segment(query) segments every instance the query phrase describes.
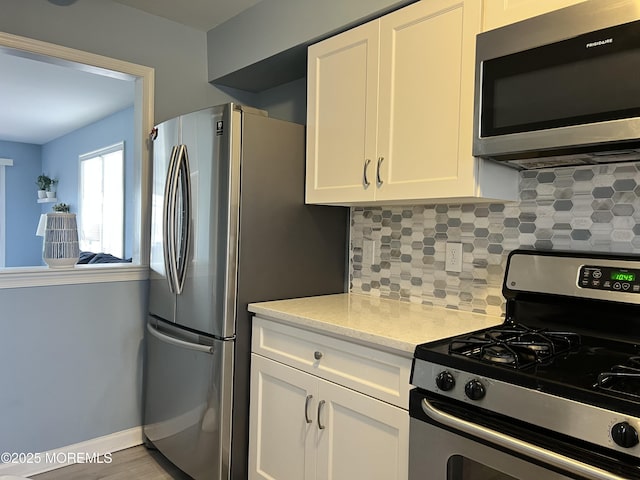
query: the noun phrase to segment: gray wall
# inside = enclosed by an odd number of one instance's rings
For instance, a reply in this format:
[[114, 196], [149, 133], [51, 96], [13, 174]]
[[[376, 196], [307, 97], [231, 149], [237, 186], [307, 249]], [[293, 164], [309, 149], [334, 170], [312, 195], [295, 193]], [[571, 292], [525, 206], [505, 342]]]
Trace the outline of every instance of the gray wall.
[[253, 7], [211, 30], [207, 34], [209, 65], [208, 63], [209, 81], [214, 80], [298, 46], [308, 44], [343, 30], [348, 26], [355, 25], [416, 0], [263, 0]]
[[42, 452], [140, 425], [143, 322], [146, 305], [146, 282], [121, 282], [117, 283], [9, 289], [0, 290], [0, 370], [2, 374], [2, 387], [0, 391], [0, 452]]
[[271, 89], [265, 90], [255, 95], [254, 100], [254, 106], [266, 110], [270, 117], [293, 122], [300, 124], [306, 124], [306, 79], [302, 78]]
[[207, 83], [206, 33], [179, 24], [111, 1], [99, 0], [81, 0], [68, 7], [57, 7], [43, 0], [0, 0], [0, 31], [32, 38], [155, 68], [155, 118], [157, 123], [179, 114], [236, 99], [251, 104], [251, 95], [231, 91], [223, 92]]
[[[117, 283], [0, 290], [0, 364], [4, 375], [0, 398], [0, 451], [31, 452], [49, 450], [141, 425], [140, 394], [141, 343], [143, 336], [146, 282]], [[43, 0], [0, 0], [0, 31], [32, 38], [153, 67], [155, 71], [155, 120], [159, 122], [182, 113], [244, 96], [243, 102], [251, 103], [252, 96], [230, 90], [224, 92], [207, 83], [206, 34], [110, 1], [100, 0], [81, 0], [69, 7], [56, 7]]]
[[[146, 282], [115, 283], [12, 289], [0, 290], [0, 363], [4, 375], [0, 398], [0, 451], [29, 452], [50, 450], [140, 425], [141, 356], [146, 300]], [[253, 94], [226, 87], [218, 88], [208, 83], [207, 60], [207, 39], [210, 47], [209, 65], [218, 64], [222, 72], [231, 72], [344, 26], [374, 12], [398, 6], [409, 1], [372, 0], [313, 2], [309, 0], [265, 0], [238, 19], [227, 23], [207, 34], [110, 1], [100, 0], [81, 0], [68, 7], [56, 7], [43, 0], [0, 0], [0, 31], [32, 38], [152, 67], [155, 71], [155, 123], [182, 113], [233, 100], [268, 110], [273, 117], [304, 123], [306, 114], [306, 87], [304, 79]]]

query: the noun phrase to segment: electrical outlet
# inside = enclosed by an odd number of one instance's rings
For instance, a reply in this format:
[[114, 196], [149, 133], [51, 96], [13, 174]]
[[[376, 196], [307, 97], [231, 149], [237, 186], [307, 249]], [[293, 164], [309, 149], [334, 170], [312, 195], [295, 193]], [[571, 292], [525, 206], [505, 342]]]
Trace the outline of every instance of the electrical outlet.
[[375, 264], [375, 241], [366, 239], [363, 240], [362, 255], [362, 261], [363, 265], [371, 265]]
[[462, 243], [447, 242], [445, 252], [445, 270], [449, 272], [462, 272]]

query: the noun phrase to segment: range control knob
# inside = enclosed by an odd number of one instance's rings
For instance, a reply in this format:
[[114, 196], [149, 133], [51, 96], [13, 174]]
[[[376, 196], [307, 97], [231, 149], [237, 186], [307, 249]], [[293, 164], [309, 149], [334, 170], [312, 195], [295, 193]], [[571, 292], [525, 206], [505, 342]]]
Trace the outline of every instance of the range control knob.
[[486, 395], [486, 391], [484, 386], [479, 380], [475, 379], [469, 381], [465, 386], [465, 393], [468, 398], [472, 400], [478, 400], [482, 399]]
[[636, 446], [639, 442], [638, 433], [636, 429], [627, 422], [621, 422], [614, 425], [611, 430], [611, 434], [612, 438], [616, 444], [622, 447], [626, 448], [630, 448]]
[[455, 379], [451, 373], [447, 371], [441, 371], [436, 377], [435, 381], [438, 388], [443, 391], [449, 391], [453, 389], [455, 385]]

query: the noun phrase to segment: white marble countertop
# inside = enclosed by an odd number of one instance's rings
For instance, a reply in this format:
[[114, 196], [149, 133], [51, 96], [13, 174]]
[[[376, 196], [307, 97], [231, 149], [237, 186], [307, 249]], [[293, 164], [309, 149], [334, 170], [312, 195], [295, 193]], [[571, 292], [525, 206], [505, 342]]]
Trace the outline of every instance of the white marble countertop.
[[249, 311], [285, 323], [290, 324], [386, 350], [412, 358], [416, 345], [497, 325], [503, 322], [503, 317], [486, 315], [379, 298], [367, 295], [347, 293], [249, 304]]

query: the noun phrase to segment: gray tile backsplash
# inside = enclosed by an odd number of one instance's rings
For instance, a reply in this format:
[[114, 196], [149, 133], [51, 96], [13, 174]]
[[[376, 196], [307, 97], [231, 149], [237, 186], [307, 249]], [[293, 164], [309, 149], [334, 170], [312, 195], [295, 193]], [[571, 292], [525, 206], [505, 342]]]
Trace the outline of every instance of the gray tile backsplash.
[[[529, 248], [627, 253], [640, 253], [640, 164], [613, 164], [607, 165], [520, 172], [520, 201], [506, 204], [462, 204], [371, 207], [355, 207], [351, 209], [350, 279], [352, 292], [490, 314], [502, 314], [504, 309], [501, 285], [507, 253], [516, 248]], [[461, 274], [446, 272], [444, 268], [446, 242], [461, 242], [463, 246], [463, 266]], [[374, 253], [363, 258], [364, 241], [374, 241]]]

